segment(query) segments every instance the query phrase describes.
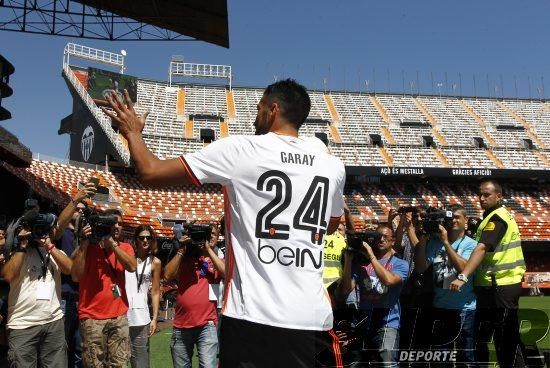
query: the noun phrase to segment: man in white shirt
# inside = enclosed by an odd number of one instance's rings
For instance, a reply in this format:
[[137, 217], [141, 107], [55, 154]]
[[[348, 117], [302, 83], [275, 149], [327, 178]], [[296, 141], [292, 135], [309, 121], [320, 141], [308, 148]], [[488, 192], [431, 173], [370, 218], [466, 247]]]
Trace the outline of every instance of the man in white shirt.
[[9, 348], [8, 359], [15, 367], [67, 367], [67, 349], [64, 334], [63, 312], [60, 305], [61, 293], [61, 273], [70, 274], [72, 263], [71, 259], [51, 242], [51, 236], [55, 229], [55, 216], [47, 214], [45, 218], [52, 222], [50, 230], [39, 234], [24, 228], [19, 231], [13, 251], [1, 272], [6, 282], [10, 282], [10, 290], [8, 298], [8, 319], [7, 323]]
[[261, 367], [276, 366], [309, 367], [321, 365], [320, 361], [326, 354], [326, 364], [333, 366], [341, 365], [337, 338], [332, 329], [333, 318], [329, 299], [322, 282], [324, 235], [336, 231], [343, 209], [344, 167], [339, 159], [319, 150], [315, 145], [298, 138], [298, 130], [309, 114], [311, 103], [306, 89], [293, 80], [287, 79], [268, 86], [257, 106], [258, 113], [255, 122], [256, 136], [233, 136], [215, 142], [198, 152], [170, 160], [160, 160], [148, 149], [141, 135], [147, 114], [137, 118], [126, 91], [127, 106], [114, 95], [109, 100], [116, 114], [104, 109], [128, 141], [130, 151], [141, 179], [145, 184], [157, 187], [186, 184], [220, 183], [224, 187], [227, 249], [226, 256], [226, 284], [222, 306], [223, 320], [220, 339], [220, 367], [256, 366]]

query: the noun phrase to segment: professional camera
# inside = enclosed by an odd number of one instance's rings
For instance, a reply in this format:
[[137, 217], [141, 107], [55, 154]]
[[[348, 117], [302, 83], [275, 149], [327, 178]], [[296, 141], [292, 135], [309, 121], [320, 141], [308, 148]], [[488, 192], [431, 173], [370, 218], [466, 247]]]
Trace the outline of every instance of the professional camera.
[[[176, 249], [181, 248], [182, 246], [186, 248], [186, 254], [193, 256], [197, 256], [200, 255], [201, 249], [200, 247], [204, 245], [206, 241], [209, 241], [211, 237], [212, 227], [208, 224], [198, 224], [180, 223], [173, 226], [174, 238], [173, 243]], [[191, 239], [183, 243], [180, 242], [181, 237], [185, 235]]]
[[432, 207], [428, 207], [426, 211], [425, 216], [422, 223], [423, 231], [428, 234], [433, 234], [439, 232], [439, 225], [447, 226], [452, 223], [453, 216], [453, 212], [450, 210], [439, 208]]
[[205, 241], [209, 241], [211, 237], [211, 233], [212, 229], [211, 225], [207, 224], [183, 224], [183, 231], [182, 235], [186, 235], [190, 237], [192, 244], [197, 244], [202, 245]]
[[100, 239], [106, 237], [110, 235], [112, 227], [116, 224], [118, 220], [116, 216], [112, 215], [102, 215], [93, 209], [86, 206], [81, 216], [77, 220], [77, 226], [75, 226], [79, 235], [81, 229], [87, 225], [90, 225], [92, 231], [91, 238], [96, 239]]
[[[25, 209], [23, 215], [18, 219], [12, 222], [7, 226], [6, 233], [6, 240], [4, 246], [4, 258], [9, 259], [11, 252], [22, 240], [34, 238], [42, 238], [48, 235], [56, 223], [57, 218], [54, 214], [48, 213], [40, 214], [38, 202], [34, 199], [27, 199], [25, 203]], [[24, 237], [19, 237], [18, 234], [23, 229], [30, 230], [31, 234]]]
[[202, 245], [206, 241], [210, 241], [212, 228], [210, 224], [196, 224], [184, 223], [182, 224], [174, 224], [173, 230], [175, 237], [178, 240], [185, 235], [191, 238], [191, 244], [197, 244]]
[[363, 242], [365, 242], [371, 246], [376, 246], [380, 242], [382, 238], [382, 234], [375, 230], [366, 230], [363, 232], [349, 233], [347, 234], [348, 246], [350, 250], [356, 251], [360, 251], [363, 247]]
[[23, 228], [27, 229], [31, 231], [30, 237], [35, 238], [42, 238], [48, 235], [53, 227], [55, 226], [57, 218], [53, 213], [39, 213], [39, 209], [38, 202], [34, 199], [27, 199], [25, 203], [25, 211], [18, 221], [18, 225], [16, 229], [16, 235]]
[[400, 214], [412, 213], [414, 214], [418, 213], [418, 207], [416, 206], [402, 206], [397, 209], [397, 213]]

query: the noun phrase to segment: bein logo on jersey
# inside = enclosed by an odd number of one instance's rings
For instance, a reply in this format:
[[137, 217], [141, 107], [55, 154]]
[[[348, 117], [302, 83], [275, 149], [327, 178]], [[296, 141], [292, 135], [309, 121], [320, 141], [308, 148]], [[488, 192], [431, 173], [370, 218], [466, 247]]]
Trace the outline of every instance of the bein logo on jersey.
[[265, 264], [271, 264], [276, 262], [283, 266], [289, 267], [293, 266], [295, 267], [320, 269], [322, 266], [322, 249], [319, 250], [303, 249], [297, 247], [293, 248], [286, 246], [276, 248], [268, 244], [262, 244], [260, 238], [258, 241], [257, 256], [260, 261]]

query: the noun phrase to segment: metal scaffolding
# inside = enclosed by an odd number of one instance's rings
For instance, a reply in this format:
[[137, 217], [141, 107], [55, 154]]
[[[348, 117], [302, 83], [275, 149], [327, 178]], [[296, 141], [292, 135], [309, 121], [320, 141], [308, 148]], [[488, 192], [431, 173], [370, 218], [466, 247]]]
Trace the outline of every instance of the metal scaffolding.
[[181, 59], [174, 59], [170, 62], [169, 75], [169, 82], [171, 87], [173, 79], [173, 77], [211, 78], [225, 79], [229, 81], [229, 89], [232, 89], [232, 79], [231, 66], [227, 65], [202, 64], [190, 63], [186, 63]]
[[161, 27], [141, 22], [71, 0], [0, 0], [0, 30], [18, 32], [107, 40], [129, 41], [133, 40], [156, 41], [197, 41], [195, 39]]

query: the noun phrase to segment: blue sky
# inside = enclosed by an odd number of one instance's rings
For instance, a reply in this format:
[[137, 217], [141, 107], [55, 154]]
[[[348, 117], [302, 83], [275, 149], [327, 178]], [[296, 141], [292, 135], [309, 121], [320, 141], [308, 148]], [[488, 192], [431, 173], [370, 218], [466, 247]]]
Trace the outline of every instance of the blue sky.
[[322, 0], [310, 1], [300, 0], [256, 1], [229, 0], [230, 49], [226, 49], [200, 42], [112, 42], [0, 32], [0, 52], [15, 65], [16, 71], [10, 81], [15, 95], [2, 101], [2, 105], [12, 112], [13, 119], [0, 123], [19, 137], [32, 151], [57, 157], [65, 157], [68, 149], [68, 136], [57, 136], [59, 121], [71, 112], [71, 98], [61, 75], [63, 47], [68, 41], [117, 52], [123, 48], [128, 52], [127, 74], [166, 81], [169, 61], [172, 55], [183, 55], [190, 62], [232, 65], [236, 85], [264, 87], [276, 78], [294, 77], [310, 88], [322, 89], [326, 87], [332, 90], [365, 90], [367, 79], [370, 89], [399, 92], [419, 89], [426, 93], [459, 93], [459, 72], [462, 78], [462, 94], [474, 95], [473, 82], [475, 73], [477, 95], [529, 96], [537, 98], [550, 96], [550, 1], [485, 0], [481, 1], [418, 1]]

